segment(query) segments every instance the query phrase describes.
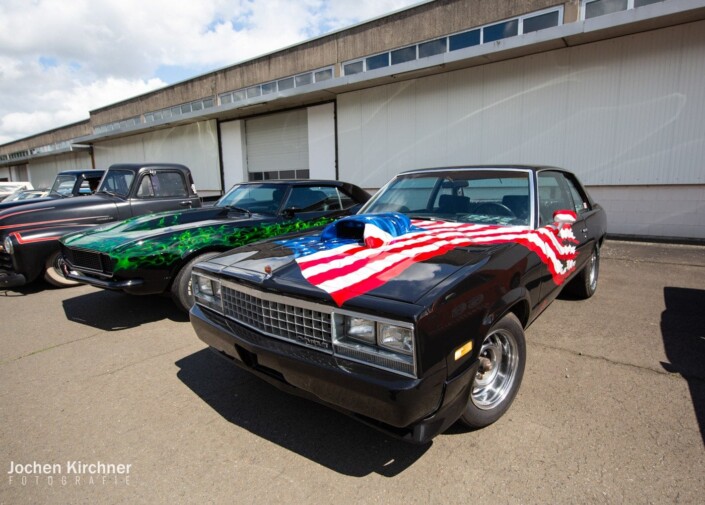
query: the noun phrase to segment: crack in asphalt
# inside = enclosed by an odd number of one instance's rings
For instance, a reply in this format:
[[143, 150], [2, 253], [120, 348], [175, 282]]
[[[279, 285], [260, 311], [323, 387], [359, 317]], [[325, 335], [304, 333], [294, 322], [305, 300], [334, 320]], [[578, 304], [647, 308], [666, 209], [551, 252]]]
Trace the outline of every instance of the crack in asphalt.
[[672, 372], [662, 369], [658, 369], [646, 366], [629, 363], [613, 360], [607, 357], [587, 354], [583, 352], [577, 352], [566, 348], [553, 346], [537, 342], [531, 342], [527, 341], [527, 345], [534, 346], [541, 348], [560, 351], [579, 357], [583, 357], [603, 361], [610, 364], [623, 366], [653, 373], [660, 375], [672, 377], [681, 378], [688, 380], [696, 380], [705, 383], [705, 377], [677, 372]]
[[84, 337], [64, 342], [59, 343], [51, 346], [36, 350], [26, 354], [16, 357], [0, 361], [0, 366], [2, 366], [22, 359], [54, 349], [77, 342], [79, 342], [93, 338], [102, 335], [103, 332], [98, 332]]
[[93, 378], [97, 377], [101, 377], [107, 375], [111, 375], [130, 367], [143, 363], [152, 359], [156, 358], [184, 349], [188, 347], [192, 347], [192, 344], [188, 344], [177, 348], [171, 349], [162, 353], [151, 355], [137, 361], [131, 362], [113, 370], [108, 371], [97, 375], [92, 375]]

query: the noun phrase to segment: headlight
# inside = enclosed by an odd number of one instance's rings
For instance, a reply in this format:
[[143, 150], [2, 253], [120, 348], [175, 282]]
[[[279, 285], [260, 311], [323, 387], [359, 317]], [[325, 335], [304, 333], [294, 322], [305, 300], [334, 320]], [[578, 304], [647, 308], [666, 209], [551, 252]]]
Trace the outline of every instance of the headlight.
[[345, 334], [350, 337], [373, 345], [376, 341], [376, 323], [368, 319], [357, 317], [348, 317], [345, 321]]
[[356, 361], [384, 369], [415, 377], [416, 373], [415, 362], [415, 349], [413, 325], [409, 323], [356, 314], [345, 311], [337, 311], [334, 315], [335, 326], [334, 337], [334, 354]]
[[200, 274], [194, 273], [192, 275], [192, 288], [195, 301], [219, 312], [223, 312], [222, 311], [221, 284], [219, 280], [204, 276]]
[[394, 325], [383, 323], [379, 323], [379, 329], [378, 344], [383, 347], [409, 354], [413, 354], [413, 338], [411, 329]]
[[8, 254], [12, 255], [14, 251], [14, 245], [10, 236], [8, 236], [4, 239], [3, 244], [4, 249]]

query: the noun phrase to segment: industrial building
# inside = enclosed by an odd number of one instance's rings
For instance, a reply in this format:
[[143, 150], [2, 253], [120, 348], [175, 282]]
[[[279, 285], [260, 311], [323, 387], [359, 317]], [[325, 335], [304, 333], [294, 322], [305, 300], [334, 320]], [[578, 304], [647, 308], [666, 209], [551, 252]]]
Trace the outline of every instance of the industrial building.
[[574, 171], [607, 211], [610, 235], [705, 241], [705, 0], [432, 0], [90, 112], [89, 119], [0, 146], [0, 179], [29, 180], [36, 186], [48, 185], [59, 170], [106, 167], [117, 162], [179, 162], [191, 167], [200, 194], [213, 197], [239, 181], [278, 178], [336, 178], [375, 190], [400, 171], [424, 167], [475, 164], [535, 164], [560, 166]]

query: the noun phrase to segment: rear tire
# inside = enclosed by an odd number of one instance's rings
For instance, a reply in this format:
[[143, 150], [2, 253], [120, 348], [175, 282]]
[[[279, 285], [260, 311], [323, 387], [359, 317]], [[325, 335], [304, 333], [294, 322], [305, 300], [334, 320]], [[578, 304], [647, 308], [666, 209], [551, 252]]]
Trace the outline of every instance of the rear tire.
[[45, 264], [45, 268], [44, 279], [49, 283], [57, 287], [62, 288], [75, 286], [80, 284], [80, 282], [68, 279], [64, 277], [58, 264], [60, 252], [56, 251], [49, 256]]
[[196, 263], [207, 260], [221, 253], [219, 252], [208, 252], [196, 256], [186, 263], [176, 275], [172, 284], [171, 292], [172, 298], [177, 307], [184, 312], [188, 312], [194, 303], [194, 299], [191, 286], [191, 271]]
[[479, 357], [481, 362], [477, 372], [473, 378], [469, 400], [460, 420], [469, 428], [476, 429], [490, 425], [499, 419], [509, 409], [520, 387], [526, 363], [526, 347], [523, 326], [514, 314], [508, 313], [492, 327], [483, 341]]
[[591, 297], [595, 294], [598, 284], [600, 255], [599, 246], [596, 245], [594, 250], [588, 263], [575, 278], [571, 281], [567, 287], [569, 293], [579, 299], [587, 299]]

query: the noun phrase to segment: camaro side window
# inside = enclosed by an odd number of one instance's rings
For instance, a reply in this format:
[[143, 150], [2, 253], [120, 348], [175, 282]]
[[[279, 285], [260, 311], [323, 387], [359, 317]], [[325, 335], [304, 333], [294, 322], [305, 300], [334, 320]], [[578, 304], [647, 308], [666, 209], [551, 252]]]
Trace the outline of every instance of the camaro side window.
[[545, 226], [553, 222], [553, 213], [558, 210], [571, 210], [575, 208], [573, 199], [567, 189], [563, 175], [557, 172], [546, 171], [539, 173], [538, 179], [539, 201], [539, 207], [540, 225]]
[[565, 181], [568, 187], [574, 202], [574, 208], [577, 214], [581, 214], [586, 212], [590, 209], [589, 204], [586, 198], [581, 194], [576, 185], [574, 181], [567, 177], [566, 176]]

